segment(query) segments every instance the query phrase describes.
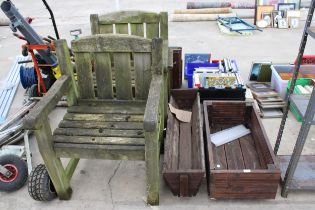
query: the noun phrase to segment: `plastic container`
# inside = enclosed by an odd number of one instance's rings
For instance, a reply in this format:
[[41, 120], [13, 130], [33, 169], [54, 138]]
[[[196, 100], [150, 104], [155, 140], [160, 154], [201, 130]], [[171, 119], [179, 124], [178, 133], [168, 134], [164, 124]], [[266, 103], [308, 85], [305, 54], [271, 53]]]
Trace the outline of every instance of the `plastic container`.
[[289, 107], [291, 112], [292, 112], [298, 122], [302, 122], [303, 118], [302, 117], [298, 111], [298, 110], [295, 104], [291, 102]]
[[[215, 63], [188, 63], [186, 64], [187, 68], [187, 72], [185, 73], [187, 76], [188, 86], [189, 88], [193, 88], [193, 74], [195, 70], [195, 68], [202, 67], [219, 67], [219, 63], [217, 62]], [[232, 67], [235, 72], [239, 72], [239, 70], [237, 64], [235, 60], [231, 60], [231, 65]]]
[[[281, 98], [285, 98], [287, 90], [287, 87], [289, 80], [282, 80], [282, 79], [279, 74], [280, 73], [293, 73], [294, 71], [294, 65], [271, 65], [272, 72], [271, 83], [271, 88], [278, 92]], [[315, 65], [304, 65], [300, 67], [300, 72], [303, 76], [303, 74], [308, 74], [315, 75]]]
[[[310, 64], [315, 64], [315, 55], [303, 55], [301, 63], [301, 65]], [[294, 63], [295, 65], [297, 62], [297, 57]]]
[[189, 88], [193, 88], [193, 74], [195, 70], [195, 68], [202, 67], [219, 67], [219, 63], [187, 63], [187, 74], [186, 72], [188, 85]]
[[187, 64], [190, 63], [210, 63], [211, 58], [211, 54], [209, 53], [188, 53], [190, 54], [185, 54], [185, 58], [184, 63], [185, 61], [184, 72], [184, 76], [186, 80], [187, 78]]

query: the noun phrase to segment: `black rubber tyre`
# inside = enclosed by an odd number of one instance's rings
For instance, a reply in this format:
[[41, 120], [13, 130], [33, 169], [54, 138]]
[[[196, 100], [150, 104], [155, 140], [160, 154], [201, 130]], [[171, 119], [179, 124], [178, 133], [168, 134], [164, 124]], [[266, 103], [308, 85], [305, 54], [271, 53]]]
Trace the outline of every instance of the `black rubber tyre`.
[[33, 84], [29, 89], [29, 95], [30, 99], [32, 97], [40, 97], [40, 94], [38, 92], [38, 85], [37, 84]]
[[39, 164], [41, 165], [36, 166], [34, 170], [32, 172], [29, 178], [28, 183], [28, 190], [29, 194], [34, 200], [41, 201], [50, 201], [57, 197], [53, 184], [50, 178], [47, 170], [44, 164]]
[[2, 155], [4, 156], [0, 156], [0, 164], [10, 171], [11, 171], [12, 175], [8, 178], [1, 174], [0, 175], [0, 190], [9, 192], [17, 190], [23, 187], [25, 183], [27, 180], [28, 175], [28, 171], [26, 162], [17, 156], [15, 155]]

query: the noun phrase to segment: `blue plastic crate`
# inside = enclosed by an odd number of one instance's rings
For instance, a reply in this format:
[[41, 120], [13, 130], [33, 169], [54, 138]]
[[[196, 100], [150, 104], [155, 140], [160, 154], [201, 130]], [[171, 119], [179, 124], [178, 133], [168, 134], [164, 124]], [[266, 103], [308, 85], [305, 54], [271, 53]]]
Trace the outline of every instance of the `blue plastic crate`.
[[[193, 88], [193, 74], [195, 70], [195, 68], [202, 67], [218, 67], [219, 65], [219, 63], [187, 63], [187, 78], [188, 86], [189, 88]], [[239, 72], [239, 70], [237, 64], [235, 60], [231, 60], [232, 68], [233, 68], [235, 72]]]
[[195, 68], [202, 67], [219, 67], [219, 63], [187, 63], [187, 75], [188, 87], [191, 88], [193, 87], [193, 74], [195, 70]]
[[211, 58], [211, 54], [209, 53], [187, 53], [189, 54], [185, 54], [185, 59], [184, 63], [185, 61], [184, 70], [184, 76], [186, 80], [187, 78], [187, 63], [209, 63]]

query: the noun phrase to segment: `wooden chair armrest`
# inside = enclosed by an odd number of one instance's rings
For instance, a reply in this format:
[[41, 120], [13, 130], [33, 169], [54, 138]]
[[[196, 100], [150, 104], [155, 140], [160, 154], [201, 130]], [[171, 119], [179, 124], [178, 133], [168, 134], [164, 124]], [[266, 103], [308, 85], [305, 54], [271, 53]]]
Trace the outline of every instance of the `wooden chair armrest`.
[[160, 101], [164, 99], [163, 94], [163, 76], [161, 75], [154, 75], [151, 81], [147, 102], [145, 110], [144, 119], [144, 130], [147, 132], [151, 132], [156, 130], [158, 125], [159, 117], [159, 111]]
[[66, 75], [64, 75], [57, 79], [44, 97], [31, 109], [28, 115], [26, 115], [23, 121], [23, 125], [24, 129], [34, 130], [39, 128], [42, 121], [46, 119], [48, 115], [55, 107], [62, 97], [63, 96], [64, 96], [71, 86], [71, 80], [70, 76]]

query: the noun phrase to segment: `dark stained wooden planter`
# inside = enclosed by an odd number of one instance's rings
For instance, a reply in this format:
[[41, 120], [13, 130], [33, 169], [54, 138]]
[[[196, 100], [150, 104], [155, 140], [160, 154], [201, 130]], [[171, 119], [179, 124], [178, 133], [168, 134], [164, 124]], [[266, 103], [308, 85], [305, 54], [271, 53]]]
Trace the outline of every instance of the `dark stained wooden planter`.
[[[224, 198], [251, 198], [274, 199], [276, 195], [277, 190], [280, 179], [280, 171], [270, 144], [259, 117], [253, 106], [241, 101], [204, 101], [204, 111], [206, 135], [207, 136], [206, 157], [208, 192], [211, 198], [221, 199]], [[211, 142], [210, 135], [220, 130], [235, 126], [235, 125], [243, 124], [251, 130], [251, 133], [239, 139], [217, 147]]]
[[163, 169], [163, 176], [165, 181], [170, 188], [173, 194], [179, 196], [195, 196], [197, 193], [200, 185], [205, 175], [204, 156], [204, 146], [202, 128], [202, 121], [199, 95], [196, 90], [191, 89], [187, 90], [171, 90], [171, 94], [170, 103], [177, 108], [192, 111], [191, 123], [185, 123], [180, 121], [168, 110], [167, 133], [165, 141], [165, 145]]

